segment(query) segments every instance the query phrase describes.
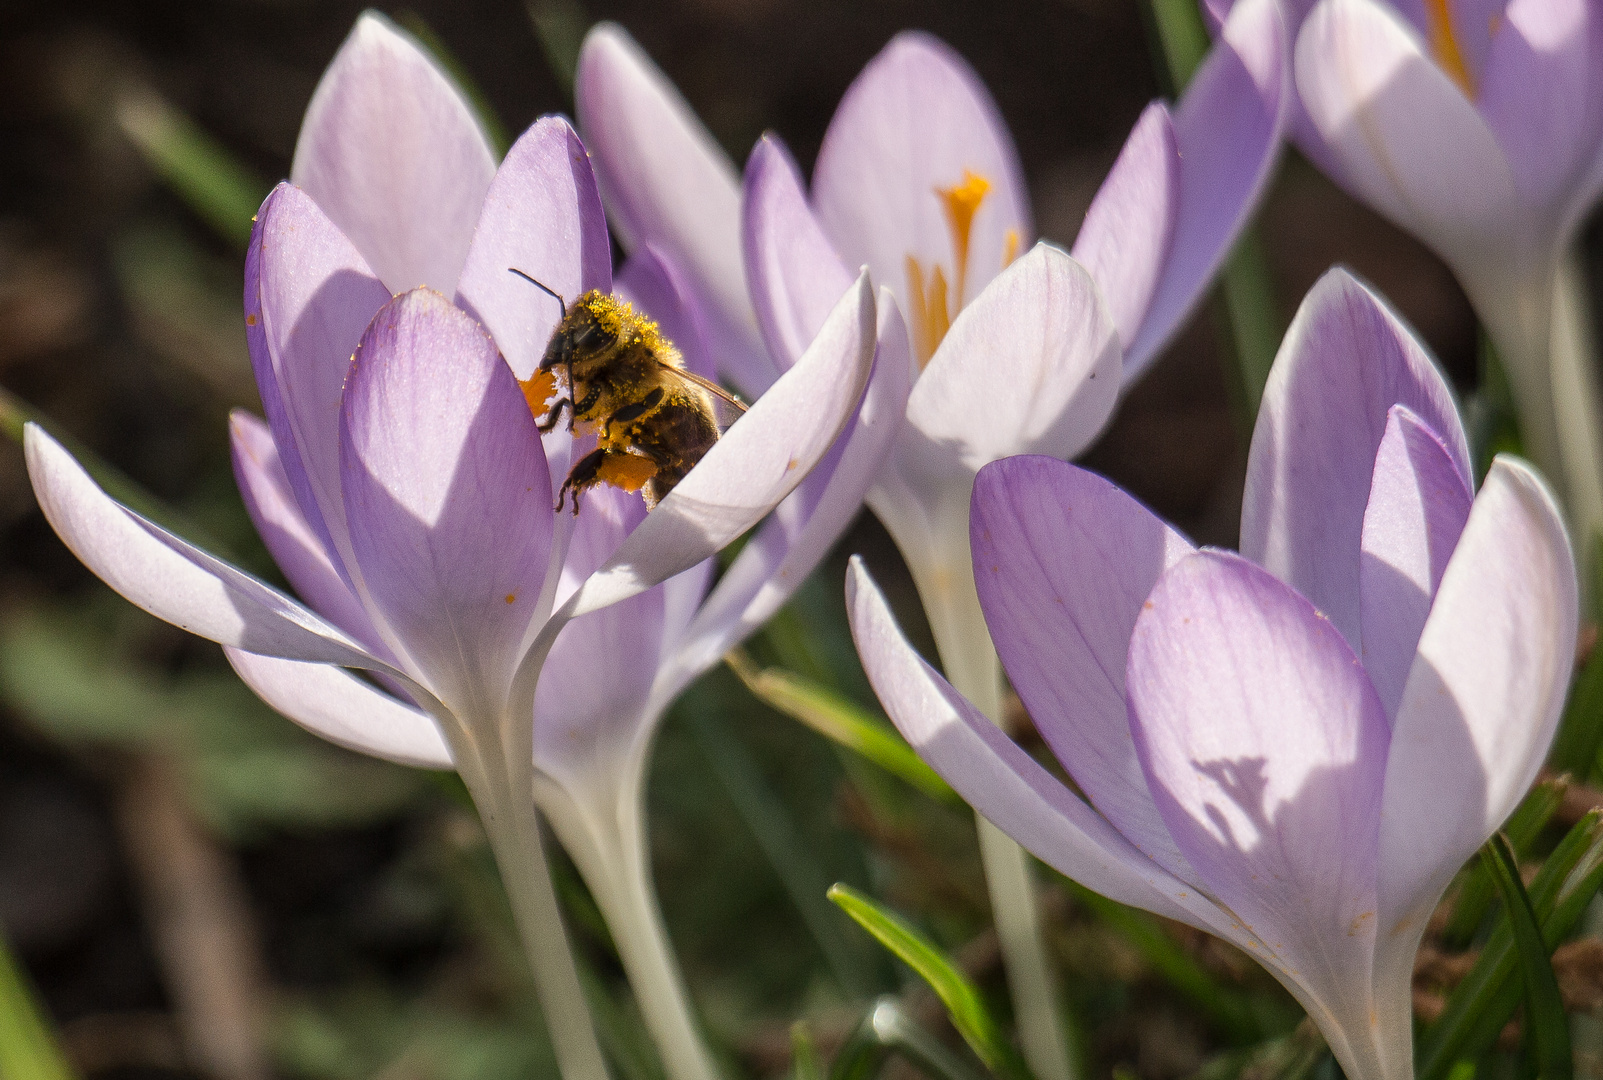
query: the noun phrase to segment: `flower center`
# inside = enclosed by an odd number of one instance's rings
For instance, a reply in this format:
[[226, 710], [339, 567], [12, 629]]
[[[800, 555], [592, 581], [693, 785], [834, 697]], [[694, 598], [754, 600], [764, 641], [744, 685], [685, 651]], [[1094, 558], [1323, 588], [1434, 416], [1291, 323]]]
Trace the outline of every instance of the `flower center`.
[[1469, 98], [1474, 99], [1476, 91], [1473, 78], [1466, 64], [1453, 29], [1450, 6], [1450, 0], [1426, 0], [1425, 4], [1429, 26], [1431, 48], [1439, 65], [1459, 86]]
[[[927, 276], [917, 257], [906, 255], [910, 316], [915, 347], [921, 368], [926, 365], [950, 328], [952, 317], [963, 307], [973, 219], [992, 184], [983, 176], [965, 168], [961, 182], [950, 187], [933, 189], [940, 200], [952, 241], [954, 264], [949, 304], [949, 285], [944, 267], [934, 263]], [[1020, 239], [1016, 229], [1008, 229], [1002, 263], [1004, 268], [1016, 257]]]

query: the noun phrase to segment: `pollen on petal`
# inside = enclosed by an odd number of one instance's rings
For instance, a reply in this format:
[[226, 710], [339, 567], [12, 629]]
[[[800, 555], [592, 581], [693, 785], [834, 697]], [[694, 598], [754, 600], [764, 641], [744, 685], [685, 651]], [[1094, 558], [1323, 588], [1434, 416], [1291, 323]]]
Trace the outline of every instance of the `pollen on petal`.
[[549, 401], [556, 396], [557, 390], [555, 374], [550, 370], [537, 370], [530, 378], [519, 382], [531, 412], [538, 419], [547, 414]]

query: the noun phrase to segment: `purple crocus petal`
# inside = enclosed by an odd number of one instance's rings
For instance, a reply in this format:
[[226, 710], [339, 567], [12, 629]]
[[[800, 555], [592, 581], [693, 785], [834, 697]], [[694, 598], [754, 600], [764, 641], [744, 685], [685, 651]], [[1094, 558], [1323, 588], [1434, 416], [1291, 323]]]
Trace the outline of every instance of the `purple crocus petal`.
[[457, 302], [484, 323], [501, 348], [516, 377], [526, 380], [533, 374], [563, 313], [559, 303], [510, 271], [517, 268], [571, 303], [588, 290], [612, 291], [611, 250], [603, 211], [588, 157], [574, 130], [560, 117], [544, 117], [528, 129], [510, 149], [485, 196], [456, 291]]
[[248, 514], [272, 557], [299, 596], [316, 611], [378, 655], [391, 659], [362, 604], [332, 562], [321, 540], [314, 534], [297, 507], [268, 426], [245, 411], [237, 409], [231, 413], [230, 436], [234, 474]]
[[1044, 739], [1097, 810], [1140, 850], [1176, 877], [1196, 887], [1196, 876], [1168, 834], [1153, 801], [1132, 740], [1125, 699], [1125, 674], [1130, 638], [1142, 606], [1163, 571], [1195, 550], [1186, 539], [1106, 479], [1051, 457], [1018, 456], [994, 462], [980, 471], [974, 485], [969, 529], [976, 585], [991, 635], [1008, 676]]
[[1553, 737], [1573, 665], [1579, 613], [1574, 560], [1554, 499], [1538, 476], [1518, 460], [1499, 456], [1487, 476], [1438, 589], [1396, 717], [1386, 777], [1380, 850], [1381, 931], [1386, 940], [1406, 932], [1416, 937], [1453, 873], [1507, 818], [1532, 783]]
[[[1131, 638], [1127, 679], [1131, 728], [1149, 786], [1169, 832], [1216, 900], [1257, 933], [1281, 968], [1303, 985], [1318, 1004], [1312, 1014], [1344, 1066], [1367, 1064], [1365, 1044], [1341, 1046], [1339, 1033], [1369, 1032], [1371, 978], [1376, 939], [1376, 872], [1381, 800], [1390, 734], [1383, 707], [1349, 646], [1311, 604], [1265, 570], [1230, 552], [1205, 551], [1186, 557], [1165, 572], [1142, 609]], [[1351, 1075], [1379, 1075], [1362, 1067]]]
[[[560, 780], [577, 780], [587, 772], [605, 773], [632, 744], [658, 667], [651, 660], [661, 654], [666, 596], [660, 586], [566, 623], [542, 668], [535, 697], [535, 763], [540, 770]], [[641, 496], [604, 485], [586, 494], [583, 510], [576, 521], [557, 598], [559, 603], [608, 558], [647, 515]]]
[[1181, 194], [1181, 166], [1173, 123], [1165, 104], [1155, 101], [1143, 112], [1089, 208], [1071, 252], [1097, 282], [1126, 350], [1140, 330], [1169, 253]]
[[1112, 411], [1120, 387], [1121, 359], [1117, 331], [1087, 270], [1057, 248], [1040, 243], [1001, 274], [959, 315], [912, 390], [907, 407], [907, 423], [931, 444], [927, 457], [930, 470], [945, 469], [952, 459], [971, 472], [994, 460], [1023, 452], [1066, 458], [1079, 454], [1101, 430]]
[[745, 265], [752, 299], [769, 353], [781, 367], [788, 367], [802, 354], [841, 295], [851, 286], [852, 276], [819, 223], [807, 199], [799, 171], [782, 141], [769, 133], [758, 142], [747, 163], [743, 204]]
[[1296, 82], [1306, 113], [1336, 162], [1338, 181], [1402, 228], [1427, 239], [1450, 259], [1498, 258], [1501, 254], [1483, 249], [1487, 237], [1498, 237], [1521, 227], [1509, 208], [1520, 205], [1510, 168], [1490, 129], [1463, 92], [1427, 54], [1414, 29], [1378, 0], [1321, 0], [1305, 21], [1294, 50]]
[[353, 360], [341, 411], [341, 462], [353, 547], [371, 607], [384, 615], [412, 661], [453, 709], [484, 716], [496, 687], [506, 686], [546, 578], [554, 529], [549, 477], [534, 417], [492, 339], [473, 320], [439, 293], [422, 288], [397, 297], [376, 315]]
[[23, 436], [28, 473], [42, 512], [68, 548], [112, 589], [137, 606], [182, 629], [223, 644], [287, 658], [381, 670], [389, 668], [349, 636], [274, 588], [206, 553], [123, 506], [106, 494], [62, 445], [38, 426], [29, 422]]
[[1363, 518], [1360, 575], [1363, 662], [1389, 718], [1395, 716], [1434, 596], [1469, 514], [1472, 495], [1453, 458], [1438, 436], [1403, 405], [1391, 408], [1384, 436], [1377, 452], [1369, 499]]
[[1179, 206], [1168, 254], [1151, 302], [1124, 359], [1127, 380], [1143, 372], [1184, 321], [1212, 279], [1260, 199], [1277, 162], [1292, 93], [1287, 33], [1278, 0], [1241, 0], [1226, 19], [1221, 36], [1184, 94], [1172, 118], [1179, 161]]
[[261, 206], [252, 244], [259, 252], [254, 296], [248, 286], [246, 301], [248, 339], [252, 312], [258, 315], [261, 342], [251, 350], [267, 414], [286, 474], [304, 515], [336, 558], [336, 568], [349, 572], [350, 543], [340, 486], [338, 429], [339, 405], [352, 353], [373, 316], [389, 299], [389, 293], [353, 246], [303, 190], [281, 183]]
[[764, 350], [747, 295], [742, 264], [740, 192], [737, 169], [671, 83], [621, 27], [605, 21], [592, 28], [581, 47], [575, 82], [576, 112], [613, 225], [625, 249], [631, 253], [651, 243], [672, 254], [707, 301], [710, 342], [726, 374], [747, 394], [761, 394], [777, 375]]
[[224, 646], [225, 655], [242, 680], [269, 706], [318, 737], [351, 750], [404, 765], [443, 770], [454, 768], [451, 750], [435, 721], [426, 714], [342, 670], [333, 666], [272, 658]]
[[1477, 100], [1479, 111], [1505, 154], [1518, 189], [1531, 206], [1548, 206], [1574, 186], [1579, 172], [1589, 166], [1603, 136], [1603, 13], [1592, 0], [1513, 0], [1499, 13], [1497, 33], [1491, 37]]
[[[877, 282], [891, 287], [904, 313], [920, 310], [909, 303], [909, 258], [917, 261], [927, 282], [937, 265], [943, 268], [952, 313], [978, 295], [1014, 253], [1024, 250], [1033, 239], [1027, 190], [1011, 137], [984, 85], [963, 58], [944, 43], [924, 32], [899, 33], [861, 72], [844, 94], [822, 142], [815, 167], [812, 194], [819, 219], [847, 266], [867, 265]], [[990, 185], [975, 214], [968, 237], [966, 269], [957, 267], [953, 228], [939, 191], [963, 185], [971, 173]], [[966, 283], [957, 296], [960, 276]]]
[[705, 378], [717, 380], [716, 363], [709, 347], [704, 312], [676, 263], [663, 251], [648, 245], [628, 260], [617, 278], [616, 291], [620, 296], [657, 323], [661, 331], [678, 350], [687, 369]]
[[[1453, 0], [1444, 6], [1450, 24], [1453, 43], [1473, 84], [1479, 83], [1495, 36], [1502, 33], [1502, 18], [1510, 0]], [[1429, 0], [1389, 0], [1392, 7], [1410, 23], [1421, 39], [1431, 42], [1437, 33], [1435, 4]]]
[[414, 39], [384, 17], [370, 11], [362, 14], [316, 89], [305, 115], [291, 170], [291, 182], [304, 189], [351, 240], [393, 293], [427, 284], [449, 295], [454, 291], [495, 166], [493, 154], [470, 104], [452, 80]]
[[1361, 534], [1377, 454], [1393, 404], [1403, 404], [1443, 439], [1461, 476], [1471, 476], [1467, 443], [1448, 385], [1423, 347], [1385, 302], [1343, 269], [1329, 271], [1307, 295], [1283, 342], [1266, 385], [1250, 449], [1241, 525], [1240, 552], [1292, 586], [1329, 617], [1356, 651], [1362, 648], [1360, 605]]
[[602, 568], [581, 587], [569, 616], [595, 610], [647, 589], [701, 562], [751, 527], [788, 496], [830, 449], [856, 409], [868, 379], [874, 355], [876, 320], [873, 292], [866, 272], [840, 301], [807, 352], [718, 441], [688, 475], [677, 484]]
[[855, 644], [869, 679], [888, 715], [918, 753], [980, 813], [1039, 858], [1084, 885], [1115, 900], [1209, 929], [1229, 920], [1193, 888], [1170, 876], [1031, 758], [919, 657], [904, 637], [875, 583], [854, 555], [847, 574], [846, 603]]
[[779, 506], [741, 551], [685, 631], [670, 673], [659, 680], [658, 693], [671, 696], [721, 660], [726, 652], [762, 627], [817, 567], [857, 515], [870, 485], [876, 480], [901, 428], [911, 381], [911, 354], [905, 324], [888, 289], [882, 289], [878, 308], [877, 351], [870, 380], [855, 417], [830, 452]]

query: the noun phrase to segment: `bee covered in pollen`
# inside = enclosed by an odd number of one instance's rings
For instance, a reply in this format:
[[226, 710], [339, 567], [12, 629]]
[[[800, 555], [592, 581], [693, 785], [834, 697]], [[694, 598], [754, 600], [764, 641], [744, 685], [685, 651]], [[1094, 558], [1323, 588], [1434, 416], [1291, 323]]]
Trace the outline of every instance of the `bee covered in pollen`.
[[554, 430], [567, 410], [569, 430], [579, 437], [595, 434], [596, 447], [573, 465], [558, 494], [558, 511], [572, 492], [572, 512], [578, 514], [581, 492], [602, 483], [641, 494], [651, 509], [695, 466], [746, 406], [716, 384], [686, 369], [680, 353], [653, 322], [614, 295], [590, 289], [569, 306], [562, 297], [520, 270], [510, 270], [561, 302], [564, 312], [535, 373], [521, 384], [542, 433]]

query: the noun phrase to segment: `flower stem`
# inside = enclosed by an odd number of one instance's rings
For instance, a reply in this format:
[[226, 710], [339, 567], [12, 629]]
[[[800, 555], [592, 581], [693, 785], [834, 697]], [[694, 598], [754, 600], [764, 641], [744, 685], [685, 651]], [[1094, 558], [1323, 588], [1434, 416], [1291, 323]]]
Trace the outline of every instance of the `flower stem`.
[[[1055, 979], [1045, 946], [1030, 857], [1019, 845], [983, 817], [976, 815], [981, 856], [1024, 1056], [1033, 1074], [1041, 1080], [1074, 1080], [1075, 1072], [1062, 1022]], [[963, 543], [962, 558], [939, 574], [915, 574], [948, 681], [996, 723], [1003, 728], [1003, 690], [1000, 663], [979, 606], [967, 545]]]
[[1568, 515], [1571, 538], [1582, 566], [1583, 589], [1594, 579], [1589, 567], [1603, 524], [1603, 421], [1596, 368], [1597, 348], [1579, 255], [1572, 249], [1559, 258], [1550, 273], [1515, 274], [1485, 282], [1462, 278], [1508, 375], [1519, 420], [1521, 440], [1528, 457], [1561, 494]]
[[[1603, 400], [1598, 388], [1598, 346], [1583, 262], [1579, 248], [1573, 245], [1560, 259], [1555, 273], [1550, 352], [1560, 452], [1565, 464], [1565, 480], [1583, 588], [1587, 590], [1595, 578], [1596, 545], [1603, 528]], [[1603, 598], [1590, 597], [1594, 606]]]
[[563, 1080], [608, 1080], [608, 1074], [571, 951], [551, 876], [529, 783], [516, 781], [519, 771], [527, 781], [528, 771], [505, 769], [498, 753], [487, 760], [468, 747], [453, 746], [459, 769], [484, 822], [522, 941], [531, 963], [536, 988]]
[[619, 780], [615, 793], [595, 789], [582, 807], [569, 792], [557, 787], [548, 788], [543, 803], [549, 820], [580, 870], [604, 916], [648, 1030], [659, 1051], [668, 1080], [720, 1080], [720, 1074], [702, 1036], [656, 901], [645, 838], [644, 764], [614, 771]]

